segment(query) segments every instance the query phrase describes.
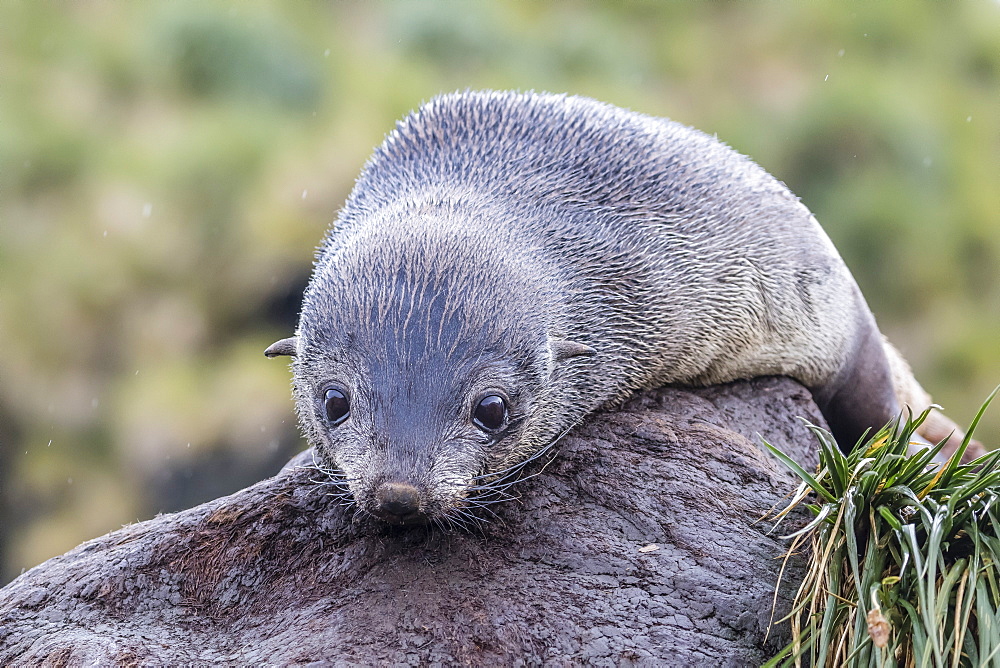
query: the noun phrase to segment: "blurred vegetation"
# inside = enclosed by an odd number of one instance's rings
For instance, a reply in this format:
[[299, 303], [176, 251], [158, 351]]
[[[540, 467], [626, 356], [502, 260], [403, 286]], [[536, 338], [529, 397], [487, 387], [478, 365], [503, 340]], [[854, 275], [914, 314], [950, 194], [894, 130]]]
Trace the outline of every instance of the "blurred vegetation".
[[[116, 527], [230, 492], [271, 473], [301, 444], [294, 425], [287, 367], [262, 357], [263, 347], [291, 332], [314, 249], [371, 150], [400, 116], [438, 92], [469, 88], [511, 88], [574, 92], [686, 123], [717, 135], [784, 181], [813, 209], [851, 266], [883, 328], [909, 359], [924, 385], [959, 423], [967, 423], [1000, 376], [1000, 3], [876, 3], [444, 2], [378, 2], [1, 3], [0, 8], [0, 335], [0, 585], [30, 566]], [[1000, 444], [1000, 414], [993, 410], [977, 431], [986, 444]]]

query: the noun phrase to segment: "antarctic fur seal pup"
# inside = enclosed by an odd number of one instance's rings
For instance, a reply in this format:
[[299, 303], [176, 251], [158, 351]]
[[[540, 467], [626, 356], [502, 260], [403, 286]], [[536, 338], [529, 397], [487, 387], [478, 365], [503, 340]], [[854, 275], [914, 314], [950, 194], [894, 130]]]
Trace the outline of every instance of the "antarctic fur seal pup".
[[[786, 187], [749, 159], [697, 130], [581, 97], [513, 92], [468, 92], [439, 96], [399, 123], [369, 161], [319, 251], [295, 336], [272, 344], [266, 355], [292, 355], [294, 396], [301, 425], [324, 466], [349, 490], [359, 510], [391, 523], [466, 521], [470, 508], [502, 497], [506, 476], [593, 411], [623, 400], [638, 389], [668, 384], [706, 385], [771, 374], [792, 376], [809, 388], [841, 445], [851, 447], [867, 429], [879, 429], [906, 405], [919, 412], [931, 403], [898, 353], [883, 340], [863, 296], [838, 253], [811, 213]], [[961, 432], [939, 413], [923, 430], [932, 442], [952, 435], [949, 452], [960, 442]]]

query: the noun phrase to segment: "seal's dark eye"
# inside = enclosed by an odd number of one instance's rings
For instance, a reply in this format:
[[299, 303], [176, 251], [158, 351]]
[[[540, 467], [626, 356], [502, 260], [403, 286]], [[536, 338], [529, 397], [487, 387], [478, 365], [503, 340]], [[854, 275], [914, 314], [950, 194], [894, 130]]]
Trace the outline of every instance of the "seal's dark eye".
[[349, 414], [349, 402], [344, 393], [336, 389], [330, 388], [325, 391], [324, 400], [325, 414], [331, 425], [337, 425], [347, 418]]
[[473, 411], [473, 421], [480, 427], [488, 431], [494, 431], [503, 427], [507, 416], [507, 408], [504, 399], [498, 395], [488, 395], [480, 400]]

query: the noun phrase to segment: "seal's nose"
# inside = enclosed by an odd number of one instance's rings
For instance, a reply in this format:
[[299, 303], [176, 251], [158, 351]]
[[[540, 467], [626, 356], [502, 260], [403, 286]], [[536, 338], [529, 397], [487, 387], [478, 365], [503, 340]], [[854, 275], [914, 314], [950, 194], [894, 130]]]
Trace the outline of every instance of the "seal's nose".
[[407, 483], [389, 482], [381, 485], [376, 492], [379, 510], [387, 516], [391, 516], [398, 521], [407, 519], [419, 511], [419, 493], [416, 487]]

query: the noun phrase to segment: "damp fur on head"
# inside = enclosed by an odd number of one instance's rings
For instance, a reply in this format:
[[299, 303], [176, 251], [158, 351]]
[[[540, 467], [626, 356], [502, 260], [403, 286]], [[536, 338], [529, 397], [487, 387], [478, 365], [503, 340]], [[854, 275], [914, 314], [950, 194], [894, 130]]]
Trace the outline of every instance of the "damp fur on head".
[[[512, 252], [502, 236], [485, 236], [468, 226], [468, 220], [487, 220], [484, 208], [470, 209], [467, 202], [440, 201], [430, 204], [422, 202], [376, 214], [377, 220], [319, 264], [307, 294], [297, 336], [302, 343], [294, 362], [295, 390], [301, 425], [324, 459], [356, 473], [348, 480], [363, 508], [385, 482], [403, 478], [421, 490], [421, 513], [430, 516], [446, 516], [454, 506], [474, 503], [474, 478], [484, 484], [490, 476], [530, 457], [552, 436], [530, 417], [544, 414], [548, 387], [555, 375], [554, 357], [549, 349], [549, 316], [535, 281], [537, 260]], [[502, 394], [512, 409], [502, 434], [486, 434], [468, 421], [476, 399], [491, 392]], [[343, 389], [351, 396], [352, 419], [332, 430], [326, 427], [318, 397], [327, 385]], [[496, 213], [490, 223], [502, 223]]]

